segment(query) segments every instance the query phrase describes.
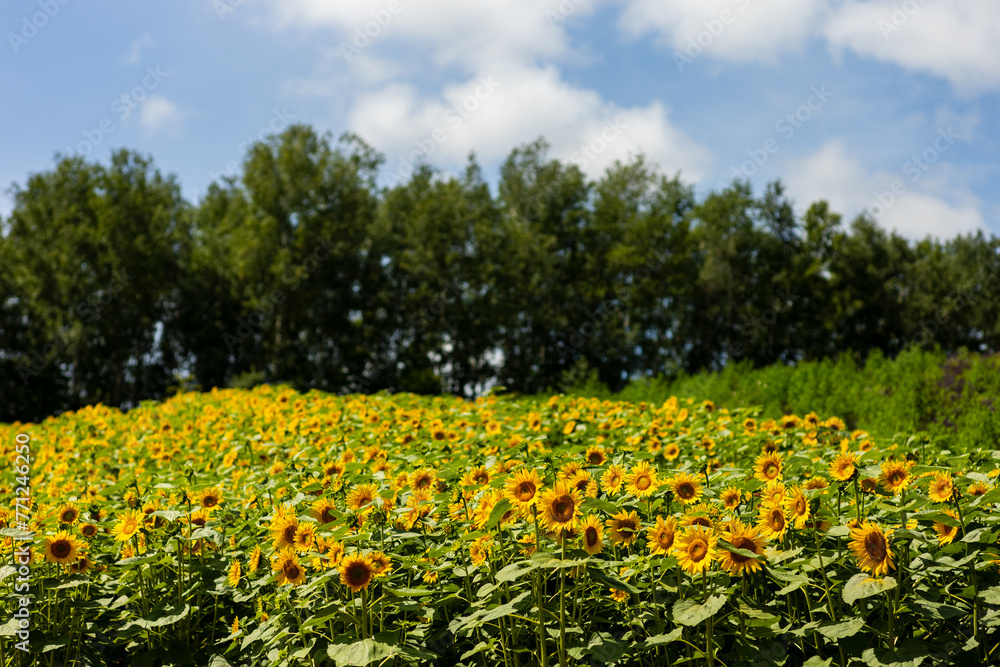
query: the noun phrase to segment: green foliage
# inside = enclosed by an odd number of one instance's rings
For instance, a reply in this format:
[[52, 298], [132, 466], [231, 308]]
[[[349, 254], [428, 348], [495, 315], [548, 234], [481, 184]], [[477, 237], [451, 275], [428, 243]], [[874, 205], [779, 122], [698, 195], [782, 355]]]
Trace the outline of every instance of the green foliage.
[[[933, 350], [986, 352], [1000, 348], [1000, 240], [980, 234], [912, 243], [861, 216], [846, 225], [825, 201], [814, 202], [799, 218], [779, 181], [757, 194], [742, 180], [697, 198], [679, 176], [665, 177], [641, 153], [590, 181], [577, 165], [551, 159], [544, 139], [515, 148], [500, 168], [498, 188], [491, 193], [473, 154], [461, 175], [446, 177], [427, 164], [384, 188], [377, 184], [384, 157], [350, 133], [336, 139], [299, 124], [248, 148], [240, 175], [212, 183], [196, 206], [185, 202], [173, 177], [161, 175], [149, 158], [122, 150], [105, 165], [67, 157], [13, 189], [15, 208], [0, 230], [0, 420], [31, 419], [99, 402], [125, 407], [173, 393], [180, 377], [201, 389], [283, 382], [304, 390], [478, 394], [497, 384], [525, 394], [578, 387], [589, 393], [625, 391], [631, 397], [683, 386], [681, 393], [762, 405], [770, 415], [788, 410], [833, 412], [881, 430], [926, 428], [929, 422], [967, 425], [966, 438], [996, 442], [992, 403], [973, 407], [962, 388], [942, 389]], [[967, 385], [983, 395], [997, 384], [986, 371]]]

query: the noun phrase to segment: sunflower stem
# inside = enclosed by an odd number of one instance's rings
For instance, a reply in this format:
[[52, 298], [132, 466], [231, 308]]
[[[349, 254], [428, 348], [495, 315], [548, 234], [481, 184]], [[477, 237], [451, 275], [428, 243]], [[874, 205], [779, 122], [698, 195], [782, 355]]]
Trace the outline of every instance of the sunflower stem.
[[[566, 568], [560, 566], [560, 578], [559, 621], [560, 625], [559, 640], [559, 645], [560, 667], [568, 667], [565, 643], [565, 576]], [[561, 542], [561, 558], [564, 562], [566, 558], [566, 534], [560, 534]]]

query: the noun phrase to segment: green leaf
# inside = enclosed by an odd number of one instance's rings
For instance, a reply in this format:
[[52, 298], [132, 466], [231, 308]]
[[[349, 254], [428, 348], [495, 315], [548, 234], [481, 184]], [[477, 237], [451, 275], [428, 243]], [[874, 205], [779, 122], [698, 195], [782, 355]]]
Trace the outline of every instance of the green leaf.
[[504, 515], [511, 511], [512, 507], [511, 503], [507, 498], [503, 498], [496, 504], [491, 513], [485, 528], [487, 530], [491, 530], [495, 528], [501, 520]]
[[223, 656], [216, 654], [211, 657], [207, 667], [232, 667], [231, 663], [229, 663]]
[[130, 626], [137, 626], [146, 629], [162, 627], [170, 625], [186, 617], [191, 609], [190, 605], [186, 604], [178, 611], [177, 605], [170, 605], [163, 608], [153, 617], [145, 619], [137, 619], [130, 622], [122, 629], [123, 631]]
[[585, 512], [601, 511], [611, 515], [615, 514], [621, 511], [621, 508], [614, 504], [606, 500], [587, 497], [581, 505], [581, 509]]
[[995, 604], [1000, 605], [1000, 586], [995, 586], [980, 592], [979, 596], [988, 604]]
[[852, 618], [845, 621], [819, 628], [819, 633], [831, 640], [837, 640], [850, 637], [856, 634], [864, 627], [865, 623], [863, 619], [859, 618]]
[[652, 648], [658, 646], [665, 645], [677, 640], [682, 636], [683, 628], [676, 628], [668, 634], [652, 636], [645, 640], [644, 648]]
[[718, 546], [729, 552], [737, 554], [746, 558], [753, 559], [755, 560], [760, 558], [761, 556], [749, 550], [736, 547], [727, 541], [720, 539], [718, 542]]
[[336, 644], [327, 646], [327, 654], [335, 663], [337, 667], [364, 667], [375, 662], [380, 662], [391, 656], [400, 654], [399, 648], [369, 639], [364, 640], [350, 644]]
[[854, 576], [844, 585], [843, 592], [843, 599], [848, 604], [852, 604], [857, 600], [869, 597], [895, 588], [897, 584], [896, 580], [892, 577], [874, 578], [865, 573], [859, 573]]
[[674, 621], [683, 625], [691, 626], [695, 626], [711, 617], [716, 613], [725, 605], [727, 598], [725, 595], [713, 595], [703, 604], [699, 604], [689, 600], [680, 600], [675, 603], [673, 609], [673, 615]]
[[829, 667], [832, 663], [833, 658], [823, 659], [819, 656], [814, 656], [810, 658], [810, 659], [803, 663], [803, 667]]
[[521, 576], [539, 567], [537, 563], [529, 561], [520, 561], [506, 566], [499, 571], [495, 577], [498, 582], [510, 582], [515, 580]]

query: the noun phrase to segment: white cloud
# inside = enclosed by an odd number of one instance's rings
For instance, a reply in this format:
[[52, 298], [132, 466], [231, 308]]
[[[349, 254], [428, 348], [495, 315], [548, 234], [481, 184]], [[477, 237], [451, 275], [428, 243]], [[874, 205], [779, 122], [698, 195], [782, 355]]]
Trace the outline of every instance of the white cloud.
[[667, 46], [685, 55], [690, 45], [696, 58], [702, 52], [716, 58], [739, 62], [758, 61], [773, 62], [781, 52], [800, 48], [808, 37], [819, 27], [818, 22], [825, 10], [824, 2], [793, 0], [673, 0], [667, 3], [660, 0], [627, 0], [620, 22], [621, 28], [636, 37], [651, 32], [658, 33]]
[[131, 65], [140, 62], [142, 50], [153, 43], [152, 37], [149, 33], [145, 33], [132, 42], [127, 52], [121, 56], [120, 60], [123, 65]]
[[413, 86], [395, 83], [358, 97], [349, 117], [349, 127], [389, 154], [388, 170], [404, 176], [409, 173], [409, 165], [421, 160], [439, 166], [461, 164], [472, 149], [485, 162], [504, 159], [514, 147], [542, 136], [552, 145], [551, 157], [579, 165], [588, 176], [597, 177], [616, 159], [624, 160], [642, 150], [668, 174], [681, 169], [686, 180], [702, 179], [711, 159], [710, 152], [671, 125], [664, 105], [656, 101], [642, 107], [624, 108], [604, 100], [595, 91], [577, 88], [560, 79], [555, 66], [510, 68], [445, 87], [440, 95], [421, 96]]
[[139, 114], [140, 125], [151, 134], [157, 134], [163, 131], [173, 131], [178, 130], [185, 115], [176, 105], [161, 95], [152, 95], [142, 103]]
[[[418, 3], [413, 0], [353, 0], [349, 2], [331, 2], [323, 0], [267, 0], [276, 27], [304, 26], [336, 29], [339, 49], [366, 51], [390, 40], [428, 47], [437, 66], [455, 66], [471, 71], [504, 63], [527, 63], [539, 58], [565, 56], [570, 52], [568, 40], [560, 22], [551, 21], [546, 13], [556, 9], [560, 3], [553, 0], [543, 3], [532, 0], [423, 0]], [[599, 0], [575, 0], [572, 4], [577, 8], [572, 14], [586, 15]]]
[[861, 55], [896, 64], [910, 70], [927, 72], [950, 81], [959, 91], [969, 94], [997, 88], [1000, 84], [1000, 5], [994, 0], [963, 0], [959, 2], [932, 2], [928, 0], [873, 0], [867, 1], [847, 0], [833, 13], [823, 32], [833, 46], [850, 49]]
[[795, 161], [790, 166], [786, 181], [789, 193], [803, 209], [813, 202], [824, 199], [848, 220], [865, 211], [870, 211], [881, 226], [892, 229], [911, 239], [921, 239], [928, 235], [945, 238], [986, 228], [981, 211], [981, 203], [971, 194], [961, 178], [946, 163], [936, 162], [914, 179], [915, 174], [909, 162], [905, 162], [898, 173], [866, 170], [849, 152], [841, 139], [831, 139], [811, 156]]

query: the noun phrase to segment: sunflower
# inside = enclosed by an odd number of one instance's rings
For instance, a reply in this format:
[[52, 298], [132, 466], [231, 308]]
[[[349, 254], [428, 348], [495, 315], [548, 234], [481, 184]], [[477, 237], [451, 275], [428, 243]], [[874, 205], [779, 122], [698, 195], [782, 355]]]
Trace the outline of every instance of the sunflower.
[[327, 498], [321, 498], [313, 503], [311, 507], [311, 514], [320, 526], [333, 522], [337, 519], [335, 504]]
[[767, 484], [761, 492], [761, 497], [762, 503], [769, 503], [773, 505], [779, 505], [783, 504], [787, 490], [787, 488], [783, 482], [776, 480]]
[[665, 459], [671, 461], [677, 459], [680, 454], [680, 450], [679, 446], [675, 443], [671, 442], [664, 446], [662, 450], [662, 453]]
[[564, 481], [557, 481], [554, 487], [544, 492], [541, 497], [542, 513], [543, 522], [548, 530], [557, 533], [566, 530], [572, 530], [575, 526], [580, 513], [581, 498], [579, 492], [572, 486]]
[[410, 481], [410, 485], [413, 491], [431, 489], [435, 486], [437, 479], [437, 474], [436, 470], [429, 468], [422, 468], [411, 474]]
[[490, 480], [490, 474], [487, 468], [483, 466], [478, 466], [466, 472], [460, 479], [460, 485], [465, 486], [481, 486], [489, 484]]
[[[938, 540], [940, 545], [945, 545], [951, 543], [958, 534], [959, 528], [957, 525], [953, 526], [938, 522], [934, 522], [933, 528], [938, 535]], [[953, 518], [956, 522], [959, 521], [957, 514], [951, 510], [944, 510], [944, 513]]]
[[742, 503], [743, 493], [740, 489], [735, 486], [729, 486], [722, 491], [721, 497], [721, 501], [724, 507], [728, 510], [734, 510]]
[[343, 558], [340, 564], [340, 579], [342, 584], [349, 587], [353, 592], [357, 592], [367, 588], [374, 576], [374, 569], [371, 562], [367, 557], [355, 554]]
[[93, 563], [86, 555], [81, 555], [76, 561], [69, 564], [68, 567], [68, 571], [72, 574], [83, 574], [91, 570]]
[[235, 559], [233, 559], [230, 564], [228, 571], [226, 580], [228, 585], [232, 587], [238, 587], [241, 578], [242, 570], [240, 563]]
[[97, 534], [98, 530], [97, 526], [92, 523], [87, 522], [80, 526], [80, 531], [83, 536], [88, 539], [92, 538]]
[[787, 523], [785, 513], [781, 505], [773, 505], [764, 503], [759, 509], [757, 527], [762, 535], [768, 539], [781, 540], [787, 529]]
[[626, 490], [629, 494], [638, 497], [647, 497], [654, 493], [659, 485], [657, 477], [657, 471], [649, 466], [648, 462], [642, 461], [637, 465], [633, 466], [625, 478]]
[[984, 495], [990, 489], [984, 482], [976, 481], [968, 486], [966, 490], [966, 495], [972, 497]]
[[658, 516], [654, 525], [647, 529], [647, 546], [651, 555], [669, 555], [674, 543], [677, 526], [677, 520], [673, 517], [669, 517], [665, 519], [661, 516]]
[[543, 485], [540, 477], [535, 470], [527, 470], [521, 469], [506, 479], [504, 496], [516, 507], [526, 510], [535, 504], [539, 492]]
[[311, 522], [304, 522], [299, 525], [294, 535], [294, 547], [298, 552], [303, 553], [312, 550], [315, 543], [315, 524]]
[[588, 515], [582, 522], [580, 527], [583, 546], [584, 550], [590, 555], [594, 555], [601, 552], [604, 546], [603, 537], [603, 527], [599, 519], [594, 515]]
[[123, 513], [118, 515], [119, 523], [114, 527], [113, 532], [116, 541], [125, 542], [133, 538], [140, 530], [144, 516], [141, 511], [135, 510], [127, 510]]
[[487, 560], [492, 551], [492, 535], [485, 535], [471, 542], [469, 547], [470, 558], [473, 566], [479, 566]]
[[676, 541], [673, 547], [674, 554], [678, 559], [678, 563], [681, 568], [692, 575], [707, 571], [715, 558], [718, 539], [713, 532], [700, 526], [692, 526], [683, 532]]
[[853, 452], [846, 452], [836, 456], [830, 465], [830, 475], [834, 480], [843, 482], [848, 481], [854, 476], [859, 462], [859, 458], [857, 454]]
[[585, 457], [589, 466], [600, 466], [604, 464], [606, 460], [605, 450], [599, 446], [592, 446], [587, 448], [585, 453]]
[[783, 464], [782, 455], [776, 452], [770, 452], [759, 455], [756, 459], [754, 465], [754, 477], [762, 482], [767, 483], [782, 478]]
[[891, 460], [883, 463], [881, 467], [881, 471], [880, 480], [884, 488], [895, 495], [900, 495], [912, 479], [909, 470], [909, 465], [904, 461], [895, 461]]
[[63, 524], [72, 524], [79, 518], [79, 511], [73, 503], [67, 503], [62, 505], [58, 511], [59, 522]]
[[591, 481], [591, 474], [585, 470], [579, 470], [571, 477], [566, 480], [566, 481], [584, 495], [588, 495], [588, 491]]
[[624, 481], [625, 473], [624, 469], [620, 466], [616, 464], [612, 464], [604, 473], [601, 480], [602, 485], [608, 493], [613, 494], [619, 493]]
[[928, 492], [930, 499], [936, 502], [949, 502], [954, 497], [955, 491], [955, 487], [951, 473], [934, 473], [934, 477], [930, 484]]
[[887, 573], [890, 569], [894, 569], [892, 558], [893, 554], [888, 541], [892, 531], [884, 532], [878, 525], [866, 520], [860, 527], [850, 531], [851, 541], [848, 548], [854, 553], [861, 570], [870, 572], [875, 576]]
[[249, 557], [247, 571], [252, 573], [258, 569], [261, 559], [262, 553], [259, 545], [254, 547]]
[[207, 509], [212, 509], [218, 506], [223, 501], [223, 493], [216, 487], [210, 487], [199, 493], [197, 497], [202, 508]]
[[641, 523], [637, 514], [634, 510], [630, 511], [622, 510], [606, 522], [613, 543], [629, 545], [633, 543], [637, 537], [641, 529]]
[[822, 476], [811, 476], [804, 485], [805, 490], [821, 490], [826, 488], [829, 486], [829, 482]]
[[670, 481], [671, 490], [678, 501], [685, 505], [692, 503], [697, 502], [701, 494], [701, 486], [695, 477], [683, 472], [679, 472]]
[[271, 522], [270, 529], [274, 549], [279, 551], [285, 548], [294, 546], [296, 533], [299, 527], [299, 523], [298, 518], [294, 515], [288, 515], [280, 512], [275, 515]]
[[392, 562], [389, 556], [382, 552], [374, 552], [367, 554], [373, 570], [373, 576], [378, 578], [387, 576], [392, 569]]
[[796, 529], [801, 529], [805, 526], [811, 515], [810, 505], [802, 489], [798, 487], [793, 487], [783, 502], [789, 519], [792, 520]]
[[378, 488], [373, 484], [359, 484], [347, 495], [346, 502], [347, 509], [358, 511], [371, 504], [378, 495]]
[[80, 550], [84, 547], [83, 543], [79, 542], [76, 537], [71, 535], [68, 531], [62, 530], [57, 532], [51, 537], [45, 538], [45, 551], [44, 556], [46, 561], [56, 563], [67, 565], [73, 563], [78, 559]]
[[277, 578], [278, 585], [289, 584], [296, 586], [301, 585], [305, 580], [305, 572], [298, 560], [297, 554], [293, 548], [284, 548], [277, 552], [273, 559], [272, 566], [272, 570], [278, 573]]
[[723, 533], [723, 539], [736, 548], [748, 551], [758, 556], [756, 559], [726, 550], [721, 553], [721, 568], [735, 575], [741, 575], [747, 572], [756, 572], [762, 568], [764, 540], [759, 534], [759, 529], [754, 526], [747, 526], [738, 520], [734, 520], [729, 523], [728, 529]]

